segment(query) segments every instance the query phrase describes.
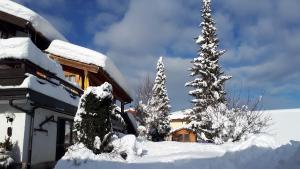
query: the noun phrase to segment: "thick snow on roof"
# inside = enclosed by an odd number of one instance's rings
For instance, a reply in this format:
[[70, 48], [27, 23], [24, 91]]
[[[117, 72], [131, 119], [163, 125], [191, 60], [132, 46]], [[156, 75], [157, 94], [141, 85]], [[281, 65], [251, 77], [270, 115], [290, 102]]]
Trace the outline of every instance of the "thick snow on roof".
[[13, 59], [24, 59], [29, 61], [45, 69], [53, 73], [57, 76], [63, 79], [64, 79], [64, 74], [61, 66], [57, 63], [51, 59], [44, 53], [37, 48], [33, 43], [30, 38], [12, 38], [8, 39], [0, 39], [0, 59], [12, 58]]
[[44, 18], [33, 11], [21, 5], [10, 0], [0, 0], [0, 11], [1, 11], [8, 14], [21, 18], [30, 22], [36, 31], [41, 33], [41, 34], [47, 38], [52, 41], [52, 40], [57, 39], [66, 40], [66, 38], [58, 31], [45, 19]]
[[170, 120], [179, 119], [184, 119], [188, 116], [186, 115], [192, 111], [191, 109], [184, 109], [186, 110], [175, 111], [177, 112], [172, 112], [170, 116], [169, 115]]
[[108, 73], [111, 77], [113, 79], [121, 86], [123, 90], [133, 98], [130, 88], [128, 86], [126, 81], [121, 73], [111, 60], [106, 56], [103, 54], [93, 50], [73, 44], [59, 40], [54, 40], [46, 50], [46, 52], [68, 59], [88, 64], [92, 64], [100, 67]]
[[53, 84], [44, 80], [40, 79], [35, 76], [30, 74], [26, 74], [28, 77], [24, 79], [24, 80], [21, 85], [15, 86], [0, 86], [0, 89], [22, 88], [27, 88], [43, 94], [48, 96], [66, 103], [74, 106], [77, 107], [79, 102], [79, 97], [75, 96], [76, 97], [71, 96], [71, 93], [66, 90], [63, 86], [58, 84], [58, 85]]

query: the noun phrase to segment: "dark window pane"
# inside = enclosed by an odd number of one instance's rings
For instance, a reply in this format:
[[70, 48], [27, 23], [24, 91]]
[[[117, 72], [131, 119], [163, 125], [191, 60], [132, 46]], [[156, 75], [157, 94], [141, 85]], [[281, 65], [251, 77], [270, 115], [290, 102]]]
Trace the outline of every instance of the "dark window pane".
[[67, 144], [71, 144], [71, 123], [68, 121], [66, 121], [65, 124], [65, 138], [64, 143]]

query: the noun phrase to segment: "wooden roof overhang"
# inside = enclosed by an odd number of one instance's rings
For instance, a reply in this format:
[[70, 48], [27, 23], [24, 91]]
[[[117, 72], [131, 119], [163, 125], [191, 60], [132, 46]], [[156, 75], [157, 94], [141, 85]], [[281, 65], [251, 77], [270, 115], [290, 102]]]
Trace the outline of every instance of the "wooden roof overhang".
[[47, 38], [40, 32], [39, 32], [33, 28], [32, 23], [22, 18], [6, 13], [2, 11], [0, 11], [0, 20], [14, 25], [21, 28], [28, 31], [26, 32], [35, 36], [32, 37], [32, 41], [38, 43], [37, 45], [40, 49], [45, 50], [50, 45], [51, 41]]
[[0, 89], [0, 100], [14, 101], [21, 100], [28, 100], [25, 105], [21, 106], [24, 107], [28, 107], [35, 106], [37, 107], [55, 111], [61, 113], [66, 114], [71, 116], [75, 116], [77, 109], [77, 107], [63, 102], [54, 98], [50, 97], [46, 95], [27, 88], [12, 88], [8, 89]]
[[[84, 63], [77, 61], [65, 58], [57, 55], [51, 54], [51, 56], [50, 57], [57, 61], [61, 64], [67, 66], [76, 68], [81, 70], [85, 70], [91, 73], [89, 75], [92, 79], [92, 80], [96, 81], [99, 85], [105, 82], [109, 82], [113, 87], [113, 93], [116, 98], [117, 99], [124, 103], [128, 103], [132, 102], [133, 99], [131, 98], [129, 94], [127, 94], [123, 88], [101, 67], [97, 66], [98, 65]], [[104, 79], [104, 81], [100, 80], [103, 79]]]

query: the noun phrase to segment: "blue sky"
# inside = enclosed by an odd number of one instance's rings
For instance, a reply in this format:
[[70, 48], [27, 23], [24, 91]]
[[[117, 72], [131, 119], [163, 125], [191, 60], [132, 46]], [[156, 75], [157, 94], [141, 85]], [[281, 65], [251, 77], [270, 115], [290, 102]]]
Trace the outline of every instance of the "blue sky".
[[[146, 74], [154, 75], [156, 62], [160, 55], [164, 56], [167, 77], [168, 91], [173, 110], [183, 109], [191, 106], [187, 88], [183, 84], [190, 79], [188, 69], [191, 65], [190, 61], [196, 56], [197, 47], [193, 40], [200, 32], [199, 24], [201, 20], [200, 16], [201, 0], [84, 0], [16, 0], [47, 18], [53, 24], [73, 43], [88, 47], [106, 54], [111, 58], [123, 73], [134, 90]], [[226, 54], [222, 56], [221, 63], [226, 73], [234, 77], [225, 85], [229, 93], [241, 93], [242, 97], [250, 93], [251, 97], [263, 96], [263, 107], [267, 109], [290, 108], [300, 107], [300, 12], [300, 0], [295, 0], [213, 0], [214, 17], [217, 25], [221, 48], [227, 50]]]

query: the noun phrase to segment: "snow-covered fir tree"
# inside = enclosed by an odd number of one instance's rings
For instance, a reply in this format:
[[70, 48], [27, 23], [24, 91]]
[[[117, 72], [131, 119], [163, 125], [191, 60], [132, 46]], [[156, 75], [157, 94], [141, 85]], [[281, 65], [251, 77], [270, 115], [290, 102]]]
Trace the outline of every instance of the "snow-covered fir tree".
[[214, 132], [212, 128], [212, 120], [208, 110], [206, 111], [208, 107], [217, 108], [221, 104], [226, 104], [226, 94], [224, 90], [224, 82], [232, 77], [226, 76], [222, 70], [219, 64], [219, 60], [220, 56], [224, 54], [225, 50], [219, 50], [219, 41], [217, 37], [216, 29], [214, 20], [211, 13], [211, 0], [203, 0], [202, 17], [203, 21], [200, 25], [202, 28], [201, 35], [196, 39], [196, 43], [201, 47], [198, 51], [197, 57], [192, 61], [193, 65], [191, 69], [191, 76], [196, 77], [191, 81], [186, 83], [186, 86], [193, 88], [189, 93], [190, 95], [194, 97], [192, 101], [193, 105], [193, 110], [190, 114], [189, 119], [194, 123], [193, 128], [198, 132], [204, 132], [206, 137], [211, 139]]
[[150, 139], [154, 141], [163, 141], [168, 134], [171, 128], [170, 125], [169, 115], [171, 106], [170, 107], [166, 86], [166, 79], [165, 70], [162, 57], [160, 57], [157, 64], [157, 72], [154, 84], [152, 91], [152, 96], [147, 107], [147, 112], [148, 114], [146, 122], [147, 133], [149, 138]]

